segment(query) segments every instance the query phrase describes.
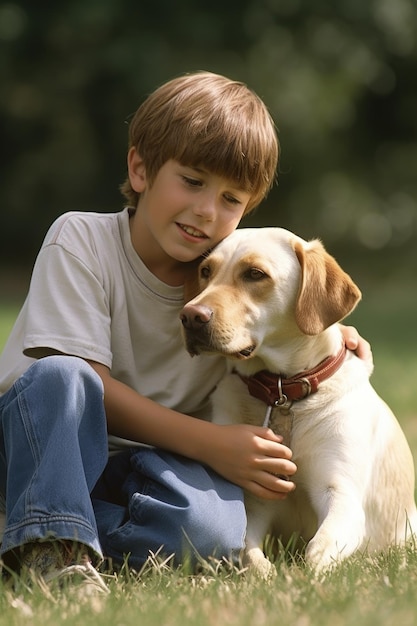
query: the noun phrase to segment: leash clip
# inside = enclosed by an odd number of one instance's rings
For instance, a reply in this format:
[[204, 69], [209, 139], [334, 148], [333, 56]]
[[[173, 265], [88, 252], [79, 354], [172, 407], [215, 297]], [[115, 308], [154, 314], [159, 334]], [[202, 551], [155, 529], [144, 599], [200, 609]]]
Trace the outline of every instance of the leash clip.
[[277, 380], [278, 394], [279, 398], [274, 402], [274, 405], [278, 407], [283, 405], [288, 401], [288, 397], [283, 393], [282, 388], [282, 377], [278, 375]]
[[272, 405], [267, 405], [267, 407], [263, 424], [263, 427], [269, 427], [272, 412], [274, 407], [278, 408], [282, 415], [289, 415], [291, 412], [291, 408], [293, 401], [288, 399], [287, 395], [283, 393], [282, 386], [282, 377], [278, 375], [277, 379], [278, 395], [278, 399], [274, 401]]
[[280, 408], [281, 413], [285, 414], [289, 412], [294, 401], [288, 399], [287, 395], [283, 393], [282, 388], [282, 377], [278, 375], [277, 379], [278, 393], [278, 399], [274, 401], [274, 406]]

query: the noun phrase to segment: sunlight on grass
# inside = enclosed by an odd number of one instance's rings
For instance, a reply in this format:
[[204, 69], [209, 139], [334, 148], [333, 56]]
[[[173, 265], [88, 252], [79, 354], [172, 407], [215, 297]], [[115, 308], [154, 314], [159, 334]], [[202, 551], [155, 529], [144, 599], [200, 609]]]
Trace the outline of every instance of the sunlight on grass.
[[19, 588], [16, 593], [6, 588], [0, 590], [1, 624], [26, 624], [29, 618], [31, 626], [73, 625], [86, 624], [137, 626], [275, 626], [280, 623], [289, 626], [391, 626], [394, 622], [406, 626], [415, 626], [415, 593], [417, 577], [417, 551], [413, 548], [393, 548], [383, 555], [358, 555], [341, 564], [330, 572], [316, 575], [307, 568], [282, 561], [278, 567], [276, 577], [267, 581], [249, 576], [242, 570], [226, 564], [206, 563], [196, 575], [192, 576], [186, 571], [172, 569], [152, 558], [140, 575], [126, 567], [118, 574], [108, 579], [110, 594], [98, 597], [84, 596], [72, 588], [60, 588], [51, 584], [47, 590], [43, 587]]

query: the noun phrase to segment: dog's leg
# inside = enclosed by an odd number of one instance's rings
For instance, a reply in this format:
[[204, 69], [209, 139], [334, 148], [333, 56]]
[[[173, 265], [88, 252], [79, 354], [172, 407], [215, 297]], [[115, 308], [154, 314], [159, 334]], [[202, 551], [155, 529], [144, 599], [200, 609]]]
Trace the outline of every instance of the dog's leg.
[[365, 534], [365, 513], [361, 504], [351, 491], [343, 493], [340, 488], [329, 486], [322, 494], [319, 504], [316, 497], [316, 510], [318, 514], [319, 527], [316, 533], [309, 543], [306, 549], [306, 561], [318, 571], [332, 566], [351, 555], [354, 551], [363, 545]]
[[276, 574], [276, 569], [269, 559], [265, 556], [262, 547], [266, 536], [269, 531], [273, 512], [271, 503], [253, 498], [248, 494], [245, 498], [245, 505], [247, 513], [247, 526], [246, 543], [243, 562], [243, 565], [247, 567], [249, 571], [263, 578], [270, 578]]

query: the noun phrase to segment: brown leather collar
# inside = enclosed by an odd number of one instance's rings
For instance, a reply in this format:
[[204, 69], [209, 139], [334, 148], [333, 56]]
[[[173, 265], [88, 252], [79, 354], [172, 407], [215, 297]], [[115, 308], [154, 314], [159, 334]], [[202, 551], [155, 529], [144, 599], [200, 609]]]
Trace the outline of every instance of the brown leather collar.
[[261, 400], [269, 406], [281, 406], [296, 400], [301, 400], [313, 393], [317, 392], [320, 383], [329, 378], [339, 369], [343, 362], [346, 354], [346, 347], [344, 344], [341, 350], [336, 356], [327, 357], [313, 369], [303, 371], [290, 378], [286, 378], [281, 374], [276, 374], [263, 370], [251, 376], [245, 376], [235, 372], [247, 386], [250, 394], [254, 397]]

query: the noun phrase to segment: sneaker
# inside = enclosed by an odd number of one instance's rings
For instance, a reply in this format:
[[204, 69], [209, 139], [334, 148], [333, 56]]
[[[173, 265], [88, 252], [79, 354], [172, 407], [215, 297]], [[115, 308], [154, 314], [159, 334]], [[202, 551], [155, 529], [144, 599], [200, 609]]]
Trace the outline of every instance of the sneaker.
[[53, 572], [51, 572], [44, 577], [45, 582], [49, 583], [56, 580], [60, 582], [67, 581], [69, 585], [74, 585], [77, 578], [83, 591], [84, 595], [109, 594], [110, 591], [99, 572], [94, 567], [90, 561], [87, 561], [83, 564], [74, 564]]
[[41, 579], [42, 582], [49, 583], [56, 580], [62, 582], [66, 581], [70, 584], [81, 583], [88, 596], [97, 593], [109, 593], [109, 589], [99, 573], [92, 564], [86, 546], [77, 542], [67, 541], [39, 541], [26, 544], [21, 548], [19, 557], [20, 565], [20, 575], [24, 577], [28, 576], [32, 580]]

